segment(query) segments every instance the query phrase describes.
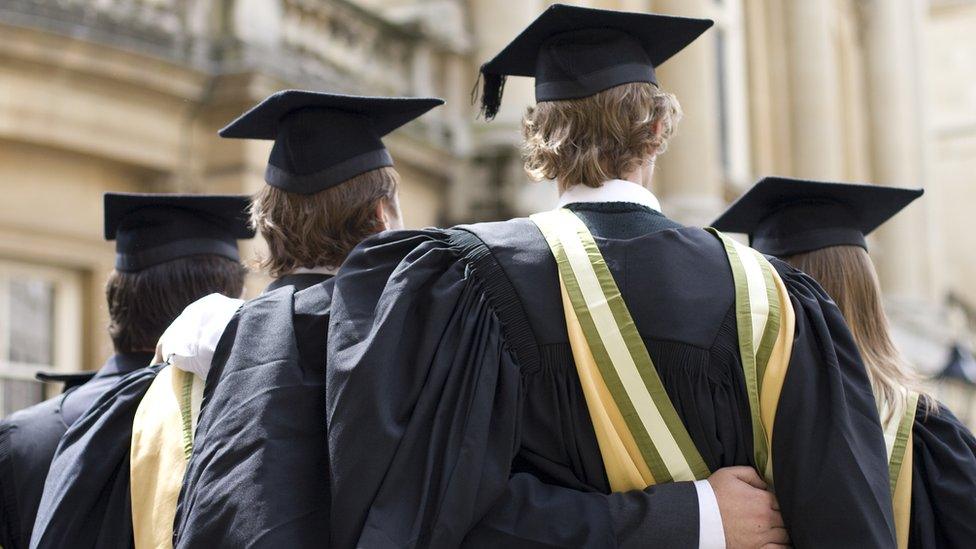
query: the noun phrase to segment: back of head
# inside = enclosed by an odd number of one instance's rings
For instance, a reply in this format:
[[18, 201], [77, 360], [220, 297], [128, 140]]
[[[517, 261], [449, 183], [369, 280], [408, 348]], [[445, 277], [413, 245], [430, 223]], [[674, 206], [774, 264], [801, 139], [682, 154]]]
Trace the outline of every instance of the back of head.
[[566, 187], [579, 184], [598, 188], [603, 181], [622, 178], [638, 169], [654, 155], [664, 153], [681, 117], [681, 108], [675, 96], [648, 82], [633, 82], [616, 86], [585, 97], [541, 102], [527, 111], [522, 123], [523, 149], [526, 171], [535, 180], [557, 180]]
[[399, 178], [393, 167], [393, 159], [383, 142], [383, 137], [443, 103], [439, 98], [355, 96], [303, 90], [286, 90], [270, 95], [219, 131], [219, 136], [227, 138], [274, 140], [265, 175], [266, 185], [252, 198], [251, 225], [266, 241], [270, 252], [257, 263], [276, 278], [302, 268], [337, 268], [360, 241], [385, 228], [399, 228], [399, 208], [396, 196]]
[[110, 319], [109, 332], [116, 352], [122, 353], [139, 352], [151, 352], [165, 329], [189, 304], [211, 293], [220, 293], [230, 297], [239, 297], [243, 290], [245, 271], [239, 262], [220, 255], [206, 254], [178, 258], [132, 272], [113, 270], [106, 285], [106, 294]]
[[115, 268], [108, 279], [106, 290], [110, 320], [109, 332], [117, 353], [151, 352], [165, 329], [189, 304], [211, 293], [219, 293], [236, 298], [242, 294], [245, 272], [241, 265], [237, 240], [251, 238], [255, 234], [247, 227], [246, 212], [248, 197], [237, 195], [201, 195], [134, 193], [105, 193], [105, 238], [116, 242]]
[[882, 294], [876, 269], [867, 251], [860, 246], [833, 246], [797, 254], [783, 259], [816, 279], [833, 299], [845, 318], [859, 348], [878, 401], [887, 405], [889, 411], [895, 410], [895, 404], [905, 400], [905, 389], [917, 390], [918, 381], [892, 340], [888, 320], [884, 310]]
[[328, 267], [337, 268], [356, 245], [369, 236], [384, 229], [384, 221], [378, 214], [382, 207], [391, 219], [399, 216], [396, 196], [399, 180], [397, 172], [391, 167], [381, 167], [356, 175], [342, 183], [311, 194], [299, 194], [268, 185], [263, 187], [253, 198], [251, 208], [251, 223], [268, 244], [268, 254], [259, 260], [259, 266], [269, 272], [272, 277], [277, 277], [300, 268]]
[[555, 179], [564, 188], [579, 184], [599, 188], [604, 181], [629, 177], [656, 154], [663, 152], [680, 116], [680, 108], [674, 95], [662, 91], [656, 71], [664, 63], [695, 40], [714, 23], [710, 20], [552, 4], [496, 55], [482, 65], [482, 111], [486, 119], [494, 118], [500, 108], [506, 79], [513, 75], [534, 78], [536, 107], [530, 108], [523, 121], [525, 164], [528, 174], [536, 180]]

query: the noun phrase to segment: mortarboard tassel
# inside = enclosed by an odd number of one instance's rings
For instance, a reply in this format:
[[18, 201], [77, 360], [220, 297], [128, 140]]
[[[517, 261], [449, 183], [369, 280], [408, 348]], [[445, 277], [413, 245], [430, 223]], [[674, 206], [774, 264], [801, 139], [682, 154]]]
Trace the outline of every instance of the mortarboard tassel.
[[476, 94], [479, 82], [482, 84], [481, 103], [480, 113], [486, 121], [494, 118], [499, 110], [506, 80], [506, 76], [487, 71], [484, 64], [482, 65], [478, 79], [472, 92], [472, 98]]

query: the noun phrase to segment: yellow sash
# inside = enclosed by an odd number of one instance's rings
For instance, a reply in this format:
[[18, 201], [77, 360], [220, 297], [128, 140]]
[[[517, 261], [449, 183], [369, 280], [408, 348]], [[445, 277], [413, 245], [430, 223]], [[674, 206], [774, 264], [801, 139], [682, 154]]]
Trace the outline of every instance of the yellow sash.
[[[588, 229], [571, 211], [559, 210], [535, 215], [531, 218], [544, 234], [558, 265], [567, 328], [575, 362], [610, 484], [614, 491], [641, 489], [654, 484], [706, 478], [710, 473], [670, 401], [611, 274]], [[794, 314], [781, 280], [765, 259], [756, 252], [738, 253], [738, 261], [731, 261], [730, 240], [724, 238], [734, 272], [738, 273], [736, 298], [740, 327], [740, 343], [754, 417], [757, 462], [762, 470], [768, 470], [772, 420], [791, 351]]]
[[899, 549], [907, 548], [910, 525], [912, 478], [913, 450], [912, 451], [914, 421], [919, 397], [918, 393], [910, 392], [903, 409], [892, 410], [890, 416], [887, 409], [881, 409], [882, 416], [889, 416], [884, 426], [886, 446], [889, 462], [889, 479], [893, 501], [897, 543]]
[[202, 399], [204, 383], [201, 378], [169, 365], [160, 370], [140, 404], [134, 417], [130, 453], [130, 483], [133, 530], [136, 549], [171, 548], [176, 507], [188, 459], [192, 449], [192, 438]]
[[760, 473], [772, 488], [774, 481], [771, 455], [774, 422], [780, 396], [790, 360], [795, 329], [795, 314], [785, 285], [775, 270], [762, 254], [713, 229], [707, 229], [722, 241], [729, 261], [733, 276], [739, 345], [752, 418], [755, 462]]

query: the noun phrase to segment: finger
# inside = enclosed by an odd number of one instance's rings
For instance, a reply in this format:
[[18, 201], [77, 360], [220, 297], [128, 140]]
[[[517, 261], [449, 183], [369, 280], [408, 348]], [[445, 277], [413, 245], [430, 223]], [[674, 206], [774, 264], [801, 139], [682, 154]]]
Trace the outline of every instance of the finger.
[[738, 479], [756, 488], [763, 490], [767, 489], [767, 484], [759, 477], [755, 470], [749, 467], [736, 467], [730, 472]]
[[782, 517], [781, 513], [775, 511], [771, 513], [770, 522], [770, 527], [777, 529], [785, 529], [785, 524]]
[[787, 548], [791, 548], [792, 546], [788, 544], [779, 544], [771, 543], [762, 546], [762, 549]]
[[765, 533], [762, 537], [763, 542], [774, 544], [781, 544], [785, 545], [790, 544], [791, 541], [785, 528], [777, 527], [778, 528], [773, 528]]
[[770, 492], [766, 491], [764, 494], [764, 498], [766, 503], [770, 509], [776, 512], [780, 512], [778, 502], [775, 497], [775, 495]]

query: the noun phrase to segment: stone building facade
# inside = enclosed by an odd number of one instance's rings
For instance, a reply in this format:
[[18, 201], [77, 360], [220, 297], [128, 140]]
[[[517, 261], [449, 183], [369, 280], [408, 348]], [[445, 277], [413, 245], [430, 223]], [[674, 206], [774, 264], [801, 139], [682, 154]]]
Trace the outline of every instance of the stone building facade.
[[[479, 120], [469, 98], [480, 62], [492, 56], [549, 3], [539, 0], [6, 0], [0, 3], [0, 412], [5, 413], [43, 397], [43, 388], [29, 380], [39, 367], [67, 370], [97, 367], [110, 352], [102, 287], [113, 262], [112, 246], [101, 239], [101, 194], [106, 191], [251, 193], [261, 185], [270, 143], [219, 140], [215, 130], [273, 90], [296, 87], [375, 95], [437, 95], [449, 103], [387, 139], [403, 178], [403, 204], [410, 227], [502, 218], [552, 207], [553, 186], [528, 183], [519, 163], [518, 123], [534, 92], [528, 79], [509, 79], [504, 107], [491, 124]], [[686, 112], [677, 136], [660, 162], [656, 189], [667, 214], [686, 223], [705, 224], [760, 175], [772, 174], [926, 187], [928, 194], [870, 240], [900, 340], [913, 362], [926, 374], [940, 371], [954, 342], [971, 347], [976, 311], [976, 240], [968, 231], [969, 211], [976, 195], [976, 0], [592, 0], [579, 5], [713, 18], [717, 26], [658, 71], [663, 85], [677, 94]], [[265, 283], [255, 275], [247, 286], [252, 295]]]

